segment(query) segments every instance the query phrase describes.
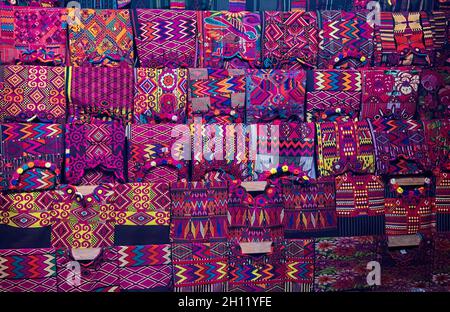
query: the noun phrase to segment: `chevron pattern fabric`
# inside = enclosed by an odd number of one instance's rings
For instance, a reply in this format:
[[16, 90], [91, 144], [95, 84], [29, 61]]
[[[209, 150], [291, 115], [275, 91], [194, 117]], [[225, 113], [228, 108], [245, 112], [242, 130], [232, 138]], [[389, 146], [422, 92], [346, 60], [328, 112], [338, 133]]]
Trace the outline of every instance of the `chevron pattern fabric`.
[[319, 21], [320, 30], [319, 38], [318, 68], [326, 69], [339, 68], [341, 69], [348, 68], [368, 67], [374, 51], [374, 31], [371, 25], [367, 21], [367, 13], [363, 11], [352, 12], [338, 11], [329, 10], [331, 11], [321, 11]]
[[178, 182], [172, 184], [170, 189], [172, 204], [171, 235], [171, 241], [176, 243], [191, 242], [200, 242], [204, 243], [218, 241], [226, 241], [228, 233], [227, 219], [228, 201], [228, 189], [226, 184], [218, 182]]
[[116, 67], [120, 66], [127, 67], [131, 67], [134, 62], [133, 37], [130, 15], [128, 10], [105, 10], [82, 9], [78, 11], [75, 9], [69, 9], [68, 17], [71, 21], [68, 27], [70, 54], [70, 62], [72, 66], [76, 66], [97, 67], [97, 66]]
[[111, 68], [103, 67], [99, 68], [79, 67], [70, 67], [67, 69], [69, 108], [69, 112], [72, 117], [83, 120], [89, 120], [92, 116], [103, 120], [120, 119], [125, 123], [132, 121], [134, 89], [133, 91], [134, 79], [133, 70], [127, 67], [117, 68]]
[[360, 110], [361, 94], [361, 75], [359, 71], [353, 70], [316, 70], [309, 72], [310, 78], [312, 75], [312, 84], [309, 88], [307, 95], [306, 106], [306, 117], [308, 121], [313, 121], [317, 122], [326, 121], [344, 121], [358, 116]]
[[228, 290], [228, 247], [226, 242], [211, 242], [209, 243], [176, 243], [172, 245], [172, 254], [174, 281], [174, 289], [178, 292], [223, 292]]
[[418, 99], [418, 93], [420, 74], [420, 70], [409, 70], [405, 69], [401, 70], [385, 70], [362, 70], [363, 82], [362, 100], [361, 111], [361, 118], [367, 118], [374, 119], [378, 118], [411, 119], [415, 116], [416, 110], [416, 106]]
[[42, 248], [38, 249], [4, 249], [0, 250], [0, 292], [57, 292], [57, 272], [56, 253], [54, 249], [50, 248]]
[[321, 176], [328, 176], [332, 174], [340, 174], [350, 170], [354, 172], [365, 173], [373, 173], [375, 169], [375, 159], [373, 141], [369, 125], [366, 121], [350, 121], [346, 122], [330, 122], [316, 123], [317, 147], [317, 165]]
[[241, 69], [232, 69], [228, 70], [220, 69], [208, 69], [189, 69], [189, 91], [188, 114], [188, 123], [192, 123], [195, 117], [201, 117], [203, 122], [210, 123], [243, 123], [245, 116], [245, 102], [246, 82], [245, 71]]
[[203, 23], [202, 36], [199, 48], [200, 54], [200, 67], [223, 68], [227, 69], [236, 68], [255, 68], [260, 67], [261, 63], [260, 39], [261, 35], [261, 19], [260, 14], [243, 11], [239, 12], [217, 11], [204, 11], [202, 17]]
[[368, 262], [373, 261], [380, 261], [383, 239], [378, 236], [361, 236], [357, 237], [338, 237], [320, 238], [315, 240], [315, 271], [314, 292], [362, 290], [373, 288], [367, 282], [367, 275], [369, 271], [366, 267]]
[[135, 74], [136, 78], [134, 99], [133, 118], [136, 123], [159, 123], [163, 122], [184, 123], [186, 115], [188, 80], [188, 73], [187, 69], [165, 69], [135, 68]]
[[284, 229], [286, 238], [316, 237], [336, 232], [337, 227], [335, 193], [335, 183], [330, 179], [322, 179], [314, 180], [310, 179], [307, 183], [285, 183], [282, 188], [284, 211]]
[[286, 255], [286, 273], [285, 292], [309, 292], [313, 291], [314, 277], [314, 241], [306, 239], [300, 240], [299, 238], [294, 240], [286, 240], [285, 257]]
[[400, 194], [396, 191], [390, 183], [386, 186], [385, 205], [386, 235], [407, 235], [420, 233], [427, 235], [435, 231], [436, 227], [436, 208], [435, 185], [424, 184], [424, 189], [423, 193], [416, 194], [414, 186], [402, 186], [404, 193]]
[[436, 225], [437, 231], [444, 232], [450, 232], [450, 174], [445, 172], [437, 173], [436, 180]]
[[443, 171], [450, 171], [450, 119], [437, 119], [433, 120], [425, 120], [423, 121], [425, 133], [425, 137], [426, 143], [428, 147], [428, 153], [427, 157], [431, 162], [432, 168]]
[[423, 69], [421, 73], [419, 91], [420, 93], [418, 105], [418, 113], [421, 120], [425, 120], [437, 118], [450, 118], [450, 67], [443, 67], [441, 70], [437, 69], [429, 70]]
[[198, 28], [197, 23], [200, 13], [195, 11], [181, 10], [158, 10], [136, 9], [136, 34], [135, 39], [138, 57], [142, 67], [153, 67], [186, 68], [197, 67], [197, 50]]
[[374, 138], [374, 142], [377, 164], [377, 174], [419, 174], [427, 170], [431, 169], [431, 162], [429, 156], [428, 147], [425, 140], [424, 130], [422, 122], [411, 120], [394, 120], [382, 118], [370, 121], [371, 128]]
[[52, 65], [57, 66], [66, 65], [67, 10], [57, 8], [8, 7], [3, 6], [0, 11], [0, 18], [2, 23], [0, 34], [0, 64]]
[[108, 173], [113, 174], [114, 181], [125, 183], [124, 169], [125, 129], [119, 121], [113, 121], [107, 122], [94, 120], [88, 123], [77, 121], [70, 124], [66, 124], [66, 135], [65, 140], [66, 144], [65, 173], [66, 182], [73, 184], [78, 184], [82, 182], [86, 184], [94, 183], [99, 181], [91, 182], [84, 179], [90, 170], [97, 170], [101, 172], [108, 178]]
[[305, 72], [301, 70], [297, 71], [289, 70], [290, 71], [280, 70], [247, 70], [246, 83], [246, 92], [247, 98], [246, 105], [247, 123], [251, 124], [259, 122], [262, 123], [278, 119], [290, 119], [294, 118], [301, 121], [304, 119], [304, 105], [306, 77]]
[[[166, 183], [174, 182], [187, 179], [188, 171], [188, 163], [185, 159], [189, 158], [185, 154], [184, 145], [180, 143], [176, 143], [177, 138], [172, 136], [173, 124], [160, 124], [154, 125], [148, 124], [138, 125], [134, 124], [129, 126], [128, 149], [128, 178], [130, 182], [153, 182], [157, 183], [161, 182]], [[173, 152], [180, 160], [176, 161], [171, 157]]]
[[61, 123], [65, 122], [66, 107], [65, 88], [65, 72], [64, 67], [37, 66], [7, 65], [9, 66], [0, 66], [1, 77], [0, 80], [0, 86], [3, 90], [0, 94], [0, 122], [26, 122], [32, 119], [35, 121], [46, 122]]
[[303, 68], [312, 68], [316, 63], [316, 58], [318, 50], [318, 34], [317, 17], [316, 12], [309, 12], [299, 11], [285, 12], [265, 11], [263, 20], [264, 28], [262, 41], [263, 55], [263, 64], [264, 68], [269, 68], [299, 70]]
[[58, 124], [28, 123], [5, 123], [0, 125], [0, 191], [7, 190], [14, 190], [29, 191], [50, 189], [56, 186], [60, 182], [63, 158], [63, 126]]

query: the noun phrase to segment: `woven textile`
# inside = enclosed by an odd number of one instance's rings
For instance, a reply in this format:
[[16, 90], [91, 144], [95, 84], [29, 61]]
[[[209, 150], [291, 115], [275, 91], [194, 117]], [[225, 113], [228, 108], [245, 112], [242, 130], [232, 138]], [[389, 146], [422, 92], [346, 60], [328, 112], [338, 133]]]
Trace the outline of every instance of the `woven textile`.
[[[99, 253], [94, 260], [83, 260], [77, 261], [74, 257], [70, 249], [61, 249], [57, 250], [58, 284], [58, 291], [63, 292], [117, 292], [121, 289], [119, 288], [118, 261], [118, 255], [117, 250], [113, 247], [106, 247], [100, 249]], [[80, 272], [75, 277], [75, 272]], [[79, 277], [78, 281], [73, 280]], [[79, 267], [79, 271], [75, 270]]]
[[[118, 3], [124, 0], [80, 0], [78, 1], [77, 1], [81, 7], [81, 8], [100, 9], [117, 9], [118, 7]], [[67, 7], [71, 0], [65, 0], [62, 2], [65, 2], [65, 6]], [[130, 0], [125, 0], [128, 1], [132, 1]]]
[[222, 292], [227, 291], [228, 273], [228, 247], [226, 242], [215, 242], [213, 243], [178, 243], [172, 244], [172, 254], [174, 281], [174, 289], [178, 292]]
[[418, 112], [421, 119], [446, 118], [450, 118], [450, 67], [442, 67], [441, 69], [427, 70], [422, 70], [420, 81], [420, 93], [418, 107]]
[[[66, 182], [73, 184], [99, 184], [99, 182], [110, 182], [112, 181], [125, 182], [124, 173], [124, 162], [125, 130], [122, 124], [117, 121], [106, 122], [95, 120], [87, 123], [77, 121], [66, 125], [66, 131], [65, 140], [66, 144], [65, 173]], [[97, 174], [91, 175], [92, 171]]]
[[71, 65], [76, 66], [106, 66], [111, 67], [116, 66], [131, 67], [134, 61], [133, 40], [133, 35], [130, 17], [128, 10], [104, 10], [82, 9], [78, 11], [75, 9], [69, 9], [69, 18], [71, 21], [69, 24], [69, 41]]
[[55, 190], [51, 217], [52, 231], [51, 235], [52, 247], [63, 248], [91, 248], [112, 246], [114, 242], [114, 226], [115, 218], [114, 207], [107, 203], [107, 199], [113, 194], [113, 184], [106, 184], [96, 187], [89, 195], [81, 195], [75, 186], [67, 185], [62, 185]]
[[2, 7], [0, 10], [0, 18], [1, 22], [0, 31], [0, 63], [5, 64], [62, 65], [66, 65], [66, 43], [67, 21], [67, 12], [65, 9], [51, 8], [34, 8], [28, 7], [20, 8]]
[[120, 291], [142, 290], [151, 291], [170, 291], [172, 288], [172, 282], [173, 276], [172, 271], [171, 248], [169, 244], [163, 244], [159, 245], [149, 245], [127, 246], [121, 246], [115, 247], [118, 257], [118, 272]]
[[430, 169], [431, 163], [429, 156], [429, 150], [425, 140], [423, 124], [420, 122], [412, 120], [393, 120], [380, 118], [370, 121], [371, 130], [374, 137], [377, 166], [377, 174], [418, 174]]
[[366, 267], [368, 262], [380, 260], [381, 245], [382, 241], [380, 237], [374, 236], [361, 236], [357, 237], [342, 237], [320, 238], [315, 240], [315, 270], [314, 275], [315, 279], [314, 292], [335, 291], [362, 290], [371, 288], [372, 286], [368, 285], [366, 278], [369, 271]]
[[187, 98], [187, 88], [188, 74], [187, 69], [165, 69], [135, 68], [135, 74], [136, 80], [135, 84], [134, 107], [133, 120], [138, 123], [158, 123], [163, 122], [184, 123], [186, 114]]
[[130, 68], [100, 68], [78, 67], [69, 67], [67, 72], [68, 84], [69, 111], [72, 116], [83, 120], [87, 120], [91, 117], [95, 117], [106, 120], [113, 119], [120, 119], [127, 123], [132, 120], [134, 91], [133, 88], [133, 70]]
[[361, 111], [361, 118], [368, 118], [373, 119], [382, 117], [386, 118], [405, 119], [409, 119], [413, 118], [416, 112], [416, 106], [418, 98], [418, 92], [420, 76], [420, 71], [413, 69], [391, 70], [388, 69], [384, 70], [362, 70], [363, 81], [363, 85]]
[[234, 124], [230, 125], [219, 124], [203, 125], [194, 124], [194, 136], [193, 141], [194, 147], [193, 151], [192, 172], [192, 181], [227, 181], [239, 179], [240, 180], [250, 180], [252, 172], [252, 163], [249, 159], [249, 153], [246, 148], [246, 127]]
[[313, 291], [314, 277], [314, 241], [306, 239], [290, 239], [285, 241], [286, 273], [285, 292], [309, 292]]
[[430, 65], [432, 61], [430, 56], [433, 48], [433, 36], [430, 23], [426, 12], [401, 12], [396, 13], [384, 12], [380, 12], [380, 22], [376, 29], [376, 43], [375, 64], [378, 65], [384, 64], [389, 66], [410, 65]]
[[281, 70], [248, 70], [246, 80], [246, 93], [247, 97], [246, 106], [247, 123], [250, 124], [260, 122], [262, 123], [271, 121], [275, 119], [291, 119], [304, 120], [304, 105], [306, 77], [305, 72], [301, 70], [297, 71], [291, 70], [287, 71]]
[[2, 264], [0, 268], [0, 292], [57, 292], [57, 282], [56, 257], [55, 250], [50, 248], [41, 248], [39, 249], [6, 249], [0, 250], [0, 263]]
[[295, 69], [310, 68], [316, 65], [316, 58], [318, 50], [318, 34], [317, 17], [316, 12], [309, 12], [299, 11], [287, 12], [265, 11], [263, 23], [264, 27], [262, 43], [263, 47], [263, 66], [266, 68], [289, 69]]
[[361, 73], [355, 70], [315, 70], [308, 72], [309, 78], [313, 82], [308, 85], [308, 89], [306, 103], [306, 117], [308, 121], [331, 121], [344, 120], [357, 117], [360, 109], [361, 93]]
[[378, 290], [386, 292], [414, 292], [423, 291], [430, 286], [433, 255], [433, 245], [430, 236], [422, 236], [420, 245], [407, 248], [388, 248], [386, 242], [383, 247], [381, 263], [382, 272], [381, 275], [381, 284]]
[[346, 122], [330, 122], [316, 123], [317, 145], [317, 166], [319, 171], [322, 176], [328, 176], [332, 174], [340, 174], [349, 171], [360, 173], [373, 173], [375, 169], [375, 159], [373, 141], [369, 125], [366, 121], [350, 121]]
[[244, 120], [246, 81], [244, 70], [236, 69], [225, 70], [221, 69], [189, 69], [189, 92], [188, 115], [189, 123], [192, 123], [193, 117], [201, 117], [203, 122], [210, 123], [225, 123], [232, 122], [241, 124]]
[[242, 11], [243, 12], [213, 11], [207, 11], [202, 13], [202, 37], [199, 48], [200, 60], [200, 67], [223, 68], [255, 68], [261, 66], [260, 36], [261, 38], [261, 18], [259, 14]]
[[283, 198], [280, 186], [267, 185], [264, 192], [248, 191], [237, 181], [230, 182], [227, 214], [229, 239], [234, 242], [251, 242], [274, 241], [279, 241], [284, 238], [283, 207]]
[[384, 194], [385, 188], [384, 183], [381, 177], [374, 175], [355, 175], [350, 173], [346, 173], [336, 177], [336, 211], [338, 219], [339, 236], [346, 236], [379, 235], [384, 234]]
[[[176, 143], [177, 137], [172, 136], [173, 125], [169, 124], [165, 124], [149, 125], [151, 124], [139, 125], [134, 124], [129, 126], [128, 149], [128, 180], [131, 182], [175, 182], [183, 179], [187, 179], [188, 171], [188, 163], [184, 160], [184, 145]], [[172, 153], [175, 153], [180, 160], [178, 161], [172, 158]]]
[[436, 175], [436, 223], [437, 231], [446, 232], [450, 231], [450, 173], [441, 172]]
[[433, 254], [432, 277], [432, 284], [437, 286], [439, 291], [449, 291], [450, 287], [450, 235], [447, 233], [440, 233], [433, 236], [434, 247]]
[[42, 7], [57, 7], [62, 5], [64, 1], [56, 0], [2, 0], [1, 2], [0, 0], [0, 4], [11, 5], [21, 6]]
[[[436, 200], [433, 182], [428, 178], [424, 178], [424, 184], [419, 186], [409, 185], [401, 186], [402, 192], [394, 189], [395, 179], [391, 179], [386, 186], [385, 209], [386, 231], [386, 235], [404, 235], [420, 233], [425, 234], [429, 234], [435, 230], [436, 224]], [[430, 180], [427, 184], [426, 180]]]
[[336, 232], [337, 228], [335, 192], [335, 182], [331, 179], [316, 179], [318, 180], [309, 179], [308, 181], [287, 183], [284, 183], [282, 188], [284, 209], [284, 229], [286, 238], [315, 237], [322, 236]]
[[21, 190], [25, 191], [50, 189], [60, 182], [63, 158], [63, 126], [58, 124], [28, 123], [6, 123], [0, 125], [0, 190]]
[[0, 94], [0, 122], [26, 122], [32, 119], [35, 121], [61, 123], [65, 122], [66, 112], [65, 83], [65, 71], [63, 67], [34, 66], [9, 65], [11, 66], [0, 66], [0, 87], [2, 91]]
[[197, 45], [198, 31], [197, 22], [199, 13], [195, 11], [179, 10], [158, 10], [136, 9], [136, 30], [135, 39], [138, 57], [142, 67], [167, 67], [171, 68], [184, 67], [184, 68], [197, 67]]
[[424, 125], [425, 133], [425, 137], [426, 143], [428, 147], [428, 153], [427, 157], [431, 162], [432, 168], [443, 171], [450, 171], [450, 119], [436, 119], [434, 120], [429, 120], [423, 121]]
[[179, 182], [172, 183], [170, 191], [172, 203], [171, 222], [171, 241], [176, 243], [191, 242], [200, 242], [204, 243], [218, 241], [225, 241], [228, 235], [227, 222], [228, 198], [228, 189], [226, 184], [218, 182]]
[[374, 48], [374, 43], [373, 39], [374, 31], [372, 27], [367, 21], [367, 13], [362, 11], [355, 12], [335, 11], [321, 11], [319, 21], [319, 41], [318, 68], [353, 68], [370, 66]]

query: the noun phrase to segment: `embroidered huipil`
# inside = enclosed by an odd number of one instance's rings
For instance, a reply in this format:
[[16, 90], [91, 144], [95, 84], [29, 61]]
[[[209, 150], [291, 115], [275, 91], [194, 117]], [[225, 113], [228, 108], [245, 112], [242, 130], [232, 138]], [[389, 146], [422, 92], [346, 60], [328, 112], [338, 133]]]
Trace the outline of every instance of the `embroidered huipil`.
[[63, 125], [55, 124], [31, 123], [5, 123], [0, 125], [0, 191], [7, 190], [32, 191], [50, 189], [54, 187], [60, 182], [63, 158]]
[[7, 65], [5, 66], [0, 66], [0, 87], [2, 91], [0, 93], [0, 122], [26, 122], [32, 120], [35, 122], [42, 122], [61, 123], [65, 122], [66, 114], [65, 81], [65, 69], [62, 67], [38, 66]]

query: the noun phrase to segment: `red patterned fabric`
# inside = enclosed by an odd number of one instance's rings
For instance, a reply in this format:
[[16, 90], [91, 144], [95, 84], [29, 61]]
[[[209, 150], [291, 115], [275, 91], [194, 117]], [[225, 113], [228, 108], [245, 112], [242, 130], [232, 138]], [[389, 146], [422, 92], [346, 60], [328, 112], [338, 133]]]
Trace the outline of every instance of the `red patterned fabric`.
[[436, 219], [437, 219], [436, 223], [437, 231], [444, 232], [450, 232], [450, 173], [445, 172], [441, 172], [436, 174]]
[[444, 171], [450, 171], [450, 119], [437, 119], [433, 120], [427, 120], [423, 121], [425, 133], [425, 140], [428, 147], [428, 153], [427, 157], [430, 159], [431, 163], [433, 169]]
[[450, 67], [443, 67], [438, 69], [428, 70], [422, 70], [420, 81], [420, 94], [418, 106], [418, 112], [421, 119], [450, 118]]

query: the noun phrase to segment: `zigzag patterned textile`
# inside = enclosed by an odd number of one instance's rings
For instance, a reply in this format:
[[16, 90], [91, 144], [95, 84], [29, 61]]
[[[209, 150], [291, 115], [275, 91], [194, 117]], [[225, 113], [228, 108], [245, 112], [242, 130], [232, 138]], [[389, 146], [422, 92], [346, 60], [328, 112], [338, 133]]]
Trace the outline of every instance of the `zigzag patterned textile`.
[[0, 250], [0, 292], [57, 292], [57, 283], [56, 254], [54, 249], [48, 248], [42, 248], [38, 249], [4, 249]]
[[392, 178], [390, 183], [386, 185], [385, 204], [386, 235], [407, 235], [420, 233], [423, 234], [429, 234], [435, 231], [436, 225], [436, 202], [434, 182], [426, 183], [422, 186], [406, 185], [402, 186], [403, 194], [396, 191], [392, 184]]
[[246, 128], [244, 125], [230, 124], [231, 125], [220, 124], [200, 125], [194, 124], [193, 126], [195, 131], [193, 141], [194, 145], [192, 167], [192, 181], [218, 181], [245, 180], [251, 180], [252, 174], [252, 163], [249, 158], [249, 153], [247, 149], [247, 139]]
[[368, 121], [349, 121], [347, 122], [330, 122], [316, 123], [317, 145], [317, 166], [319, 171], [322, 176], [329, 176], [333, 174], [337, 175], [348, 171], [352, 171], [356, 173], [373, 173], [375, 170], [375, 160], [373, 140], [369, 126]]
[[165, 69], [135, 68], [135, 75], [136, 78], [135, 87], [133, 119], [136, 123], [159, 123], [163, 122], [184, 123], [186, 115], [188, 79], [188, 74], [187, 69]]
[[172, 254], [174, 282], [174, 288], [176, 292], [223, 292], [228, 290], [228, 247], [226, 242], [212, 242], [210, 243], [178, 243], [172, 244]]
[[383, 235], [385, 230], [384, 205], [384, 198], [385, 186], [381, 177], [374, 175], [355, 175], [350, 173], [346, 173], [336, 177], [336, 211], [338, 219], [339, 236]]
[[266, 189], [262, 192], [248, 191], [237, 181], [230, 182], [227, 214], [229, 239], [234, 242], [250, 242], [279, 241], [284, 238], [284, 225], [283, 218], [284, 214], [283, 205], [283, 198], [280, 187], [275, 185], [267, 185]]
[[316, 65], [316, 58], [318, 51], [318, 34], [317, 17], [316, 12], [309, 12], [299, 11], [287, 12], [265, 11], [263, 23], [264, 27], [263, 36], [263, 64], [264, 68], [269, 68], [299, 70], [303, 68], [310, 68]]
[[[260, 149], [256, 155], [256, 159], [253, 163], [253, 175], [257, 180], [261, 180], [261, 175], [273, 168], [279, 167], [276, 163], [276, 156], [272, 154], [277, 143], [278, 145], [278, 163], [282, 164], [293, 165], [301, 168], [309, 177], [316, 178], [315, 159], [315, 149], [314, 145], [315, 131], [315, 123], [281, 122], [276, 121], [267, 129], [271, 132], [266, 133], [258, 129], [257, 138], [260, 142], [267, 142], [267, 150], [271, 150], [271, 154], [265, 154]], [[272, 131], [278, 125], [279, 137], [279, 141]]]
[[422, 123], [414, 120], [395, 120], [379, 118], [375, 120], [370, 121], [370, 126], [374, 139], [375, 151], [377, 163], [377, 174], [419, 174], [431, 168], [431, 161], [429, 157], [429, 150], [425, 140], [424, 128]]
[[286, 238], [296, 238], [326, 236], [331, 233], [335, 233], [337, 229], [335, 194], [335, 182], [331, 179], [316, 179], [318, 180], [309, 179], [308, 181], [299, 183], [295, 182], [289, 183], [284, 183], [282, 187], [284, 211], [284, 234]]
[[227, 214], [228, 206], [228, 189], [226, 184], [219, 182], [179, 182], [172, 183], [170, 192], [172, 201], [171, 230], [171, 241], [176, 243], [191, 242], [200, 242], [204, 243], [218, 241], [226, 241], [228, 234]]
[[337, 291], [364, 290], [372, 288], [367, 282], [367, 263], [371, 261], [380, 261], [381, 248], [383, 241], [382, 237], [374, 236], [358, 236], [354, 237], [339, 237], [319, 238], [315, 240], [315, 270], [314, 275], [315, 281], [314, 288], [314, 292]]
[[222, 68], [255, 68], [260, 67], [261, 63], [260, 39], [261, 35], [261, 19], [260, 14], [243, 11], [239, 12], [219, 11], [203, 11], [202, 22], [201, 41], [199, 45], [199, 58], [201, 67]]
[[[72, 253], [71, 249], [61, 249], [57, 250], [58, 284], [58, 292], [116, 292], [120, 291], [120, 286], [118, 260], [119, 255], [114, 247], [106, 247], [100, 249], [99, 253], [94, 260], [77, 260]], [[80, 279], [75, 282], [74, 277], [77, 267], [80, 273], [75, 276]]]
[[122, 291], [136, 290], [159, 291], [171, 291], [173, 287], [173, 279], [171, 253], [171, 246], [168, 244], [162, 244], [160, 245], [149, 245], [127, 246], [121, 246], [115, 247], [118, 255], [118, 266], [119, 284]]
[[438, 118], [450, 118], [450, 67], [443, 67], [440, 69], [426, 70], [422, 70], [421, 74], [419, 91], [420, 93], [418, 105], [418, 113], [421, 119], [422, 120]]
[[380, 12], [380, 22], [375, 31], [376, 35], [375, 65], [399, 66], [403, 65], [407, 66], [412, 65], [431, 65], [432, 61], [433, 39], [433, 35], [428, 17], [426, 12], [398, 12], [394, 13], [386, 12]]
[[287, 274], [286, 273], [286, 246], [281, 242], [278, 243], [273, 243], [272, 252], [268, 254], [262, 254], [251, 255], [243, 254], [238, 242], [231, 245], [231, 253], [229, 261], [229, 292], [285, 292]]
[[114, 189], [114, 184], [104, 184], [95, 188], [93, 192], [87, 195], [81, 195], [75, 186], [67, 185], [62, 185], [55, 190], [51, 218], [52, 231], [51, 236], [52, 246], [59, 248], [92, 248], [112, 246], [114, 242], [114, 228], [116, 217], [115, 207], [108, 203], [108, 199], [113, 195]]
[[432, 278], [433, 248], [433, 244], [430, 236], [422, 236], [420, 244], [406, 249], [394, 248], [388, 248], [386, 241], [383, 245], [382, 252], [381, 266], [384, 272], [381, 276], [381, 284], [377, 289], [383, 292], [407, 292], [428, 291]]
[[[152, 124], [138, 125], [134, 124], [129, 126], [128, 149], [128, 180], [131, 182], [175, 182], [179, 180], [187, 179], [188, 171], [188, 163], [185, 154], [185, 145], [175, 142], [179, 139], [171, 135], [174, 124], [164, 124], [150, 125]], [[175, 160], [171, 157], [173, 152], [181, 160]]]
[[416, 106], [418, 99], [418, 91], [420, 79], [420, 70], [412, 69], [391, 70], [387, 69], [385, 70], [362, 70], [363, 82], [363, 86], [361, 112], [361, 118], [368, 118], [373, 119], [380, 118], [409, 119], [413, 118], [416, 112]]
[[157, 10], [137, 9], [135, 17], [136, 32], [135, 37], [137, 52], [141, 66], [156, 68], [162, 67], [177, 68], [181, 67], [186, 68], [197, 67], [197, 48], [198, 30], [197, 23], [200, 13], [195, 11], [181, 10]]
[[9, 190], [14, 190], [29, 191], [50, 189], [56, 186], [60, 181], [63, 159], [63, 126], [58, 124], [28, 123], [6, 123], [0, 125], [0, 191]]
[[66, 112], [65, 83], [65, 69], [61, 67], [36, 66], [8, 65], [6, 66], [0, 66], [0, 88], [3, 90], [0, 93], [0, 122], [26, 122], [34, 118], [34, 121], [60, 123], [65, 122]]
[[245, 116], [245, 102], [246, 82], [245, 71], [241, 69], [208, 69], [189, 69], [189, 91], [188, 114], [188, 122], [192, 124], [194, 117], [202, 117], [202, 122], [211, 123], [243, 123]]
[[75, 9], [68, 9], [70, 22], [69, 25], [69, 41], [71, 65], [78, 66], [94, 67], [98, 66], [115, 67], [119, 66], [130, 67], [134, 64], [133, 38], [133, 34], [130, 16], [128, 10], [110, 10], [106, 9], [102, 10], [82, 9], [79, 11]]
[[67, 10], [56, 8], [8, 7], [2, 6], [0, 10], [0, 18], [1, 22], [0, 31], [0, 64], [9, 64], [52, 65], [58, 66], [66, 64], [66, 43], [67, 21]]
[[248, 124], [269, 122], [278, 119], [289, 119], [304, 120], [304, 105], [306, 77], [305, 72], [301, 70], [296, 71], [292, 70], [287, 71], [283, 70], [247, 70], [246, 81], [246, 93], [247, 97], [246, 106], [246, 120]]
[[[125, 130], [122, 124], [118, 121], [112, 121], [106, 122], [97, 120], [93, 120], [87, 123], [76, 121], [66, 125], [66, 134], [65, 138], [66, 146], [65, 173], [66, 181], [71, 184], [97, 184], [102, 181], [108, 182], [115, 181], [125, 183], [124, 172], [124, 164]], [[91, 180], [91, 172], [97, 173], [100, 179]]]
[[114, 211], [116, 215], [116, 222], [118, 225], [165, 226], [169, 227], [170, 219], [170, 210], [171, 206], [169, 188], [169, 183], [128, 183], [126, 184], [116, 184], [114, 187], [114, 193], [108, 200], [114, 207]]
[[437, 119], [433, 120], [427, 120], [423, 121], [425, 133], [425, 137], [426, 143], [428, 147], [428, 153], [427, 158], [431, 160], [432, 167], [439, 171], [450, 171], [450, 119]]
[[361, 75], [359, 71], [353, 70], [316, 70], [307, 72], [312, 79], [312, 83], [309, 87], [307, 94], [306, 105], [306, 117], [308, 121], [331, 121], [346, 120], [357, 117], [360, 111], [361, 91]]
[[432, 277], [432, 283], [437, 286], [437, 290], [442, 292], [443, 291], [448, 292], [450, 288], [450, 233], [438, 233], [433, 236], [434, 247], [433, 252]]
[[78, 119], [87, 120], [91, 117], [96, 117], [103, 120], [120, 119], [125, 123], [131, 121], [133, 112], [134, 82], [133, 69], [124, 67], [120, 68], [109, 68], [69, 67], [67, 71], [68, 85], [69, 110], [70, 115]]
[[442, 232], [450, 232], [450, 173], [441, 172], [441, 173], [436, 174], [436, 223], [437, 231]]
[[374, 50], [374, 31], [371, 25], [367, 21], [367, 12], [361, 11], [356, 12], [334, 11], [321, 11], [319, 21], [319, 41], [318, 68], [328, 69], [337, 68], [343, 69], [348, 68], [366, 67], [370, 66]]
[[314, 283], [314, 241], [305, 239], [301, 240], [297, 239], [293, 240], [290, 239], [285, 241], [286, 273], [285, 292], [312, 292]]

